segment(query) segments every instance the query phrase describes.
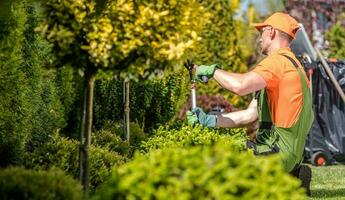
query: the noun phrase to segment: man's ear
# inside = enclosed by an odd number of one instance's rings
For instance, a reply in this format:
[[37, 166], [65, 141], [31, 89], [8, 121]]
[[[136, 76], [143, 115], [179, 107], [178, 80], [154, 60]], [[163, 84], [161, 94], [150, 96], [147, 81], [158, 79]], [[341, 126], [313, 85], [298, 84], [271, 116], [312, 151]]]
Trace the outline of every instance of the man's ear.
[[273, 40], [276, 36], [276, 34], [277, 30], [273, 28], [271, 30], [270, 36], [271, 34], [271, 40]]

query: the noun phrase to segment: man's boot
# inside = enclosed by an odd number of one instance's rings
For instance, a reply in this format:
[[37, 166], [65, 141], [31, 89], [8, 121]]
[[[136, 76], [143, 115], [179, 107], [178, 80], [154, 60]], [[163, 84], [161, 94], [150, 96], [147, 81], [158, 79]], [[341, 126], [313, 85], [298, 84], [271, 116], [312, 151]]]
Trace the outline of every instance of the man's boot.
[[311, 195], [310, 186], [312, 174], [311, 169], [309, 166], [305, 165], [300, 165], [300, 166], [293, 170], [290, 174], [297, 178], [301, 180], [301, 186], [305, 189], [308, 196], [310, 196]]

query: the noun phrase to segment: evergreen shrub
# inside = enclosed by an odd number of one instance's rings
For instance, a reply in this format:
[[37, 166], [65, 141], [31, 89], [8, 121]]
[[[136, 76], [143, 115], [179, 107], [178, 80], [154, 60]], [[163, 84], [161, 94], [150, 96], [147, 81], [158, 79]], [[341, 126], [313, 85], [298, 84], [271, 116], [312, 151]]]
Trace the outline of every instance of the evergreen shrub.
[[0, 170], [0, 199], [7, 200], [5, 199], [18, 200], [67, 200], [65, 199], [74, 200], [81, 200], [82, 198], [81, 185], [75, 180], [71, 177], [67, 175], [62, 171], [57, 169], [52, 169], [48, 171], [40, 171], [28, 170], [23, 168], [15, 167], [8, 167]]
[[119, 153], [122, 155], [127, 155], [130, 151], [130, 147], [127, 142], [122, 139], [117, 131], [119, 130], [114, 130], [117, 132], [115, 132], [110, 129], [103, 129], [92, 133], [92, 144], [99, 146], [99, 147], [108, 149]]
[[139, 148], [140, 144], [147, 139], [147, 135], [143, 132], [142, 128], [136, 123], [131, 122], [130, 125], [130, 140], [129, 144], [126, 140], [122, 139], [126, 136], [123, 135], [123, 127], [109, 127], [109, 124], [105, 126], [102, 130], [97, 131], [92, 134], [92, 144], [107, 149], [111, 151], [117, 152], [126, 157], [132, 157], [135, 150]]
[[211, 129], [205, 128], [199, 125], [193, 127], [191, 126], [182, 126], [179, 130], [175, 129], [170, 129], [165, 127], [161, 127], [156, 130], [153, 136], [146, 141], [142, 142], [140, 150], [141, 152], [146, 153], [151, 151], [155, 149], [169, 148], [174, 147], [184, 147], [200, 145], [212, 145], [217, 142], [221, 141], [225, 143], [232, 144], [240, 149], [245, 149], [245, 129]]
[[[162, 125], [168, 124], [174, 121], [177, 115], [178, 110], [187, 99], [189, 91], [189, 83], [186, 78], [186, 71], [184, 70], [177, 73], [169, 75], [161, 79], [150, 80], [143, 82], [130, 81], [130, 120], [137, 123], [139, 127], [143, 128], [145, 133], [148, 133]], [[123, 119], [124, 108], [123, 97], [123, 81], [114, 79], [112, 80], [96, 80], [95, 85], [94, 118], [94, 126], [96, 130], [100, 130], [108, 121], [113, 121], [121, 122]]]
[[[63, 170], [78, 180], [79, 174], [79, 142], [75, 140], [65, 138], [60, 136], [56, 132], [49, 141], [43, 144], [40, 148], [36, 148], [33, 152], [28, 152], [26, 155], [26, 167], [36, 169], [41, 169], [46, 170], [55, 167], [59, 168]], [[98, 146], [91, 145], [90, 152], [90, 185], [93, 190], [97, 185], [103, 182], [109, 177], [111, 168], [116, 165], [122, 165], [126, 160], [126, 158], [106, 148], [102, 148]]]
[[305, 195], [298, 180], [285, 173], [277, 156], [265, 157], [255, 157], [251, 152], [239, 150], [236, 144], [217, 143], [215, 145], [197, 146], [185, 148], [168, 148], [156, 150], [146, 155], [136, 154], [134, 160], [114, 170], [112, 178], [98, 189], [93, 197], [94, 200], [121, 199], [169, 199], [173, 198], [180, 199], [220, 199], [267, 200], [271, 199], [280, 200], [295, 199], [293, 200], [305, 199]]

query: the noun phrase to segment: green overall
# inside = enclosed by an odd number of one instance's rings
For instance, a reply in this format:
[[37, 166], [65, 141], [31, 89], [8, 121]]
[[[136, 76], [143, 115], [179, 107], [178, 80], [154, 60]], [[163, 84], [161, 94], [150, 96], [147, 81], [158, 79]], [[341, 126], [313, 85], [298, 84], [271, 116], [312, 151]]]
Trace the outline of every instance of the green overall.
[[274, 152], [278, 152], [282, 157], [282, 161], [284, 169], [288, 172], [292, 171], [296, 165], [300, 164], [303, 158], [303, 155], [306, 137], [312, 124], [314, 117], [312, 106], [312, 100], [310, 91], [307, 85], [307, 82], [299, 66], [293, 59], [286, 55], [281, 55], [289, 59], [293, 63], [297, 70], [302, 83], [302, 93], [303, 99], [302, 108], [301, 112], [297, 121], [292, 127], [288, 128], [277, 127], [272, 123], [271, 116], [267, 102], [267, 97], [265, 89], [261, 90], [258, 101], [258, 105], [259, 121], [261, 125], [256, 134], [256, 154], [268, 154]]

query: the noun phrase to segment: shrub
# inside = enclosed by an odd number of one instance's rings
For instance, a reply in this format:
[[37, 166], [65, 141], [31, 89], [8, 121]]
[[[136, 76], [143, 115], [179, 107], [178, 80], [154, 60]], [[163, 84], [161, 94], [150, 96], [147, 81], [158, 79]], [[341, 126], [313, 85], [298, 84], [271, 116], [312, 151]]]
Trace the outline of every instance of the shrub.
[[328, 31], [326, 33], [326, 37], [329, 42], [329, 57], [331, 57], [339, 59], [345, 59], [345, 30], [344, 25], [343, 25], [339, 22], [332, 26], [332, 28]]
[[5, 169], [0, 170], [0, 199], [24, 200], [28, 199], [33, 200], [43, 200], [41, 199], [50, 200], [63, 200], [68, 199], [73, 200], [82, 199], [81, 185], [77, 181], [70, 177], [66, 175], [62, 170], [52, 169], [48, 171], [36, 171], [15, 167], [10, 167]]
[[102, 148], [105, 148], [119, 153], [123, 155], [128, 155], [130, 151], [130, 147], [127, 142], [122, 139], [121, 138], [118, 131], [120, 130], [115, 130], [115, 132], [110, 129], [102, 129], [102, 130], [95, 132], [92, 135], [92, 143]]
[[250, 152], [243, 152], [239, 151], [236, 145], [218, 143], [213, 146], [199, 146], [187, 148], [169, 148], [162, 150], [156, 150], [147, 155], [136, 154], [133, 161], [114, 170], [112, 178], [98, 189], [92, 198], [105, 200], [110, 199], [169, 199], [173, 198], [182, 199], [254, 199], [262, 200], [273, 199], [305, 199], [303, 190], [299, 186], [299, 182], [284, 172], [278, 157], [256, 157]]
[[[189, 83], [185, 77], [187, 71], [183, 70], [175, 74], [168, 75], [162, 79], [152, 80], [144, 82], [130, 82], [130, 120], [137, 123], [147, 134], [161, 125], [167, 124], [174, 120], [177, 113], [180, 107], [186, 100], [189, 89], [188, 83]], [[114, 79], [112, 80], [100, 80], [96, 81], [95, 86], [94, 120], [94, 125], [96, 130], [100, 130], [108, 121], [122, 121], [124, 112], [123, 99], [123, 81]]]
[[[32, 152], [28, 152], [26, 156], [26, 166], [30, 168], [38, 169], [42, 169], [46, 170], [52, 167], [57, 167], [63, 170], [75, 178], [78, 178], [79, 170], [79, 142], [75, 140], [65, 138], [60, 136], [57, 133], [52, 136], [51, 140], [42, 145], [41, 147], [37, 148]], [[106, 180], [110, 174], [110, 170], [113, 166], [122, 164], [127, 160], [116, 152], [110, 151], [106, 148], [102, 148], [98, 146], [91, 145], [90, 154], [90, 184], [91, 188], [95, 188], [99, 184]]]
[[139, 125], [139, 124], [131, 122], [130, 125], [130, 145], [134, 151], [136, 149], [140, 147], [141, 142], [146, 141], [147, 137], [143, 130]]
[[217, 142], [217, 141], [221, 141], [226, 143], [233, 144], [239, 148], [237, 149], [244, 149], [245, 139], [245, 133], [244, 129], [210, 129], [199, 126], [191, 127], [193, 126], [182, 126], [180, 130], [176, 130], [174, 129], [170, 130], [166, 128], [162, 127], [156, 130], [154, 136], [147, 141], [142, 143], [140, 150], [141, 152], [146, 153], [152, 150], [170, 147], [185, 147], [199, 145], [211, 145]]
[[135, 150], [139, 148], [140, 144], [147, 139], [147, 135], [145, 134], [143, 130], [137, 123], [131, 122], [130, 125], [130, 143], [123, 139], [121, 139], [125, 137], [123, 133], [123, 127], [108, 121], [101, 130], [92, 133], [92, 143], [97, 146], [111, 150], [119, 153], [127, 157], [132, 157]]

